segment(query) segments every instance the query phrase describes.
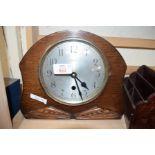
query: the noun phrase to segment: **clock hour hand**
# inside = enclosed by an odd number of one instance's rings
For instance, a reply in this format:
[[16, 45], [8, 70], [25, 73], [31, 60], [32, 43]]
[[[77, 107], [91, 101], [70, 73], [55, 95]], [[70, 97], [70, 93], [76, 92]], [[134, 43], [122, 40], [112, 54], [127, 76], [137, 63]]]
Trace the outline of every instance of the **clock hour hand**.
[[71, 75], [71, 77], [76, 78], [81, 84], [81, 86], [89, 90], [85, 82], [83, 82], [77, 77], [77, 73], [75, 72], [74, 71]]
[[75, 81], [79, 94], [79, 96], [81, 97], [81, 101], [82, 99], [83, 101], [82, 94], [78, 85], [77, 81], [75, 77], [73, 77]]
[[82, 82], [76, 75], [76, 79], [81, 83], [81, 86], [89, 90], [85, 82]]

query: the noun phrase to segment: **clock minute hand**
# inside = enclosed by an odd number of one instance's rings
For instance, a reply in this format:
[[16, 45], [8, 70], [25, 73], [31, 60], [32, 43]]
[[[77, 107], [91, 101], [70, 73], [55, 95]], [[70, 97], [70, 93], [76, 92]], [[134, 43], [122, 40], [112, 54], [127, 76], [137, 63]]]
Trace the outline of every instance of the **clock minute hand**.
[[79, 94], [79, 96], [81, 97], [81, 101], [82, 99], [83, 101], [82, 94], [78, 85], [77, 81], [75, 77], [73, 77], [75, 81]]
[[77, 74], [74, 72], [71, 74], [72, 79], [73, 77], [74, 79], [79, 93], [79, 95], [83, 101], [81, 90], [80, 92], [80, 89], [78, 83], [76, 79]]

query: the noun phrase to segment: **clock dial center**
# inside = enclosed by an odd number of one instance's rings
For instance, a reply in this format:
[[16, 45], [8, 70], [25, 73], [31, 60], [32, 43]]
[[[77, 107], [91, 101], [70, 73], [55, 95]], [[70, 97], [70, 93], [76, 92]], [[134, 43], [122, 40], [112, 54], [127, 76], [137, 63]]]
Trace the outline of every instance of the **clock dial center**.
[[77, 77], [77, 73], [75, 72], [74, 71], [71, 75], [71, 77], [76, 78]]
[[74, 90], [77, 88], [74, 86], [72, 86], [71, 89]]

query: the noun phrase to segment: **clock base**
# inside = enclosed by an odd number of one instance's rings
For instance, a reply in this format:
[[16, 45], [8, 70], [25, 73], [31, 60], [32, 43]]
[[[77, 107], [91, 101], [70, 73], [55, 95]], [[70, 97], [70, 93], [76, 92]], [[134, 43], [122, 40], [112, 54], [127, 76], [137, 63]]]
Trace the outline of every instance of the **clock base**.
[[66, 120], [62, 119], [57, 120], [45, 119], [25, 119], [20, 110], [15, 116], [12, 121], [13, 121], [13, 128], [16, 129], [124, 129], [128, 128], [127, 123], [126, 125], [126, 120], [124, 116], [124, 115], [120, 118], [122, 119], [116, 119], [98, 120], [78, 120], [70, 119]]
[[109, 109], [104, 108], [100, 108], [96, 106], [87, 110], [78, 113], [72, 114], [68, 113], [58, 109], [54, 108], [50, 106], [50, 107], [43, 108], [31, 111], [25, 114], [25, 117], [28, 118], [45, 119], [70, 119], [87, 120], [94, 120], [111, 119], [117, 119], [121, 118], [121, 117], [120, 113], [115, 112]]

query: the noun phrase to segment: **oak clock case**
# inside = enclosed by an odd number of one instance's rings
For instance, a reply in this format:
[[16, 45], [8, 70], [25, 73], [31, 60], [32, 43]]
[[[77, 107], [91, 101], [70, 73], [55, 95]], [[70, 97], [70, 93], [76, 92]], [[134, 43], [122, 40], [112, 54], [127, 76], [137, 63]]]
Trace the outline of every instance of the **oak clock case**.
[[61, 32], [57, 32], [43, 38], [34, 44], [28, 51], [20, 63], [20, 68], [23, 80], [23, 89], [21, 105], [22, 112], [26, 118], [56, 119], [109, 119], [120, 118], [123, 112], [123, 105], [124, 101], [123, 94], [123, 89], [122, 85], [124, 76], [126, 69], [126, 64], [117, 50], [108, 42], [101, 37], [91, 33], [82, 31], [73, 32], [71, 31], [63, 31]]

